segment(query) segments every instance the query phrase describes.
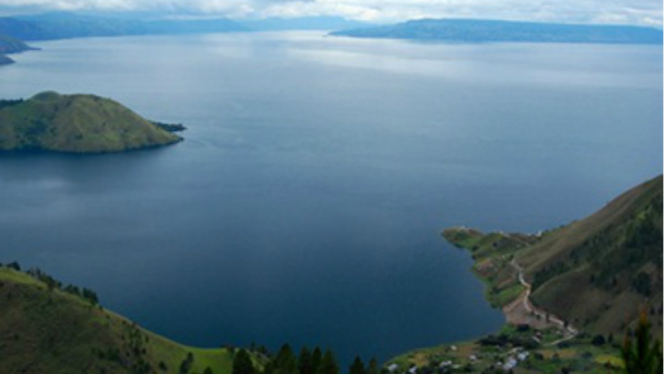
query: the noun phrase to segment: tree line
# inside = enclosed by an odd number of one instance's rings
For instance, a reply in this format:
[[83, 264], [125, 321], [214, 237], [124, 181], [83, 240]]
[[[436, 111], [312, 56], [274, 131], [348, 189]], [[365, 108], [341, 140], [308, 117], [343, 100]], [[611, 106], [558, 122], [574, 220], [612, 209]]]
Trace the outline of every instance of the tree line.
[[[342, 371], [333, 352], [329, 349], [323, 351], [318, 347], [311, 349], [305, 346], [300, 350], [299, 354], [296, 355], [288, 344], [284, 344], [280, 349], [277, 354], [271, 357], [266, 355], [267, 361], [263, 366], [257, 364], [250, 353], [245, 349], [238, 350], [234, 358], [233, 363], [232, 374], [340, 374]], [[354, 360], [348, 368], [348, 374], [380, 374], [380, 370], [377, 362], [373, 357], [366, 366], [359, 356], [356, 356]]]
[[[74, 285], [65, 285], [60, 281], [38, 268], [33, 268], [25, 271], [26, 274], [44, 283], [49, 291], [59, 290], [81, 298], [89, 302], [93, 306], [97, 306], [99, 303], [99, 298], [95, 292], [87, 288], [80, 288]], [[4, 267], [17, 271], [21, 271], [21, 265], [17, 262], [12, 262], [4, 265]], [[3, 263], [0, 263], [0, 267], [3, 267]]]

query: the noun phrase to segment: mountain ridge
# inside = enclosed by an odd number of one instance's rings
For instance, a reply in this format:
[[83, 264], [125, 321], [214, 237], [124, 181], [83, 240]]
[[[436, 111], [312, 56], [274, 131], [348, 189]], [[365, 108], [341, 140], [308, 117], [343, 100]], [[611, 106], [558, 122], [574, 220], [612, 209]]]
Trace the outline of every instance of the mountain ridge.
[[470, 43], [493, 42], [537, 42], [560, 43], [640, 44], [663, 44], [663, 34], [662, 30], [652, 28], [636, 26], [604, 25], [590, 24], [572, 24], [495, 20], [471, 19], [418, 19], [390, 25], [375, 27], [336, 31], [330, 34], [334, 36], [345, 36], [365, 38], [383, 38]]

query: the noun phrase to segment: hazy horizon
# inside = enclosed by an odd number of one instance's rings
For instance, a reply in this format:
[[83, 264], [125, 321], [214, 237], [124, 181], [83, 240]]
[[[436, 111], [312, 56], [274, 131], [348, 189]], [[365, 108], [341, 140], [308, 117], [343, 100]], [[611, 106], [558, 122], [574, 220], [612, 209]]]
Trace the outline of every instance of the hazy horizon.
[[93, 0], [84, 2], [77, 0], [0, 0], [0, 16], [35, 14], [57, 11], [78, 12], [92, 12], [96, 14], [123, 15], [146, 15], [173, 18], [179, 17], [196, 18], [222, 17], [239, 20], [253, 20], [271, 18], [295, 19], [305, 17], [340, 17], [351, 20], [375, 23], [391, 23], [424, 18], [455, 18], [488, 19], [512, 21], [537, 21], [563, 23], [608, 24], [663, 27], [663, 2], [656, 0], [610, 0], [561, 1], [541, 0], [534, 1], [518, 0], [448, 0], [444, 1], [426, 0], [408, 1], [404, 0], [379, 1], [375, 0], [193, 0]]

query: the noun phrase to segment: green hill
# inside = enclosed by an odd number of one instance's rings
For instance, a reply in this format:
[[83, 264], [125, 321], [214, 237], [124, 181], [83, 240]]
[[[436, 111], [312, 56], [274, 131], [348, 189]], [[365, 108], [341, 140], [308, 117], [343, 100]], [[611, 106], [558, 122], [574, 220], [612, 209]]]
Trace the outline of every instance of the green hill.
[[0, 150], [41, 150], [61, 152], [84, 153], [118, 152], [166, 145], [178, 142], [181, 138], [166, 131], [114, 101], [92, 95], [63, 95], [53, 92], [44, 92], [24, 101], [0, 101]]
[[525, 269], [527, 279], [531, 279], [534, 289], [532, 297], [534, 303], [561, 316], [582, 329], [605, 333], [621, 333], [628, 323], [637, 319], [637, 306], [645, 302], [655, 310], [651, 314], [659, 318], [654, 327], [662, 334], [663, 226], [663, 180], [661, 176], [628, 191], [591, 216], [562, 228], [519, 254], [518, 261]]
[[476, 262], [474, 270], [489, 283], [488, 296], [499, 306], [505, 306], [520, 295], [522, 290], [516, 276], [515, 266], [523, 269], [524, 277], [532, 286], [531, 301], [537, 307], [559, 317], [584, 332], [622, 336], [626, 328], [637, 319], [639, 305], [648, 305], [653, 323], [653, 333], [662, 338], [663, 278], [663, 177], [659, 176], [624, 193], [599, 211], [584, 219], [539, 235], [495, 233], [485, 234], [466, 228], [446, 229], [443, 236], [457, 246], [470, 249]]
[[179, 373], [185, 361], [190, 370], [186, 373], [203, 373], [209, 367], [215, 374], [230, 373], [234, 354], [229, 349], [201, 349], [184, 346], [145, 330], [128, 320], [98, 306], [94, 300], [96, 296], [89, 290], [81, 291], [71, 285], [61, 289], [52, 278], [38, 271], [32, 271], [30, 275], [8, 267], [0, 267], [0, 373], [45, 374], [100, 373], [112, 374]]

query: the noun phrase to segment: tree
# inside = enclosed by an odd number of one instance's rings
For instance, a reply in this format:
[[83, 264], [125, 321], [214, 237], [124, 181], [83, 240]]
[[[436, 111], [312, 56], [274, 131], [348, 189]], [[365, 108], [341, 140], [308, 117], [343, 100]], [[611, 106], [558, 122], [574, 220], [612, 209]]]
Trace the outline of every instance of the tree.
[[279, 374], [297, 374], [298, 370], [298, 363], [296, 358], [293, 352], [288, 344], [284, 344], [280, 349], [277, 355], [274, 360], [274, 367], [275, 371]]
[[312, 363], [313, 373], [317, 373], [319, 367], [322, 359], [322, 355], [323, 355], [321, 350], [318, 346], [313, 350], [312, 357]]
[[349, 368], [349, 374], [365, 374], [365, 367], [363, 362], [359, 356], [356, 356], [353, 362]]
[[206, 367], [203, 373], [204, 374], [214, 374], [211, 368], [210, 367]]
[[322, 358], [316, 374], [339, 374], [339, 367], [332, 351], [326, 350]]
[[97, 294], [93, 291], [89, 289], [83, 287], [82, 292], [82, 297], [90, 302], [93, 306], [97, 304], [98, 304], [99, 300]]
[[375, 358], [372, 358], [369, 362], [366, 374], [379, 374], [378, 364]]
[[179, 369], [179, 373], [182, 374], [187, 374], [191, 370], [194, 360], [193, 354], [190, 352], [188, 352], [186, 358], [182, 361]]
[[236, 354], [233, 361], [232, 374], [254, 374], [255, 370], [250, 356], [248, 352], [244, 349], [240, 349]]
[[623, 346], [621, 351], [627, 374], [651, 374], [662, 373], [663, 369], [663, 363], [662, 348], [659, 340], [652, 338], [650, 332], [651, 324], [648, 320], [645, 307], [640, 312], [637, 329], [632, 337], [627, 333], [624, 338]]
[[299, 374], [315, 374], [312, 359], [312, 354], [307, 347], [303, 347], [300, 352], [298, 363]]
[[591, 344], [595, 346], [600, 346], [604, 345], [606, 341], [603, 335], [599, 334], [595, 336], [594, 336], [591, 341]]

